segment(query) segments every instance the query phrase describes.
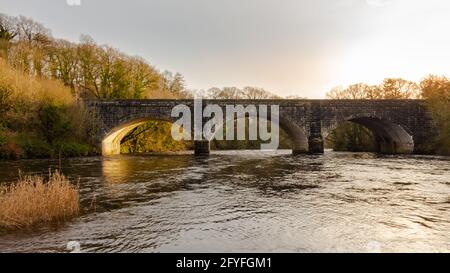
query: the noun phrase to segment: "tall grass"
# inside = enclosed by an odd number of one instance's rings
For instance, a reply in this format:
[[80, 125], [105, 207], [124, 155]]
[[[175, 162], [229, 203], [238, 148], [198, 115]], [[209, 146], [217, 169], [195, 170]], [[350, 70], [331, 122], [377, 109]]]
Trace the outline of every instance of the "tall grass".
[[0, 228], [7, 229], [21, 229], [30, 227], [38, 224], [53, 223], [59, 223], [71, 219], [79, 214], [79, 196], [78, 187], [71, 184], [67, 178], [59, 172], [55, 171], [49, 175], [48, 181], [45, 181], [43, 176], [24, 176], [19, 178], [18, 182], [11, 185], [0, 188]]
[[63, 83], [57, 80], [47, 79], [29, 75], [11, 67], [0, 57], [0, 86], [9, 92], [11, 96], [11, 103], [16, 103], [38, 104], [44, 102], [51, 102], [62, 105], [70, 105], [74, 103], [75, 99], [70, 88], [66, 87]]

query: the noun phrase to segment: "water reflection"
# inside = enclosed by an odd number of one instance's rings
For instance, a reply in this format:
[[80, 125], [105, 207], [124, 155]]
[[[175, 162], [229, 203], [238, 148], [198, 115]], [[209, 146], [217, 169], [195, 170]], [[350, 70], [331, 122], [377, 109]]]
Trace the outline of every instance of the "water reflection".
[[[105, 158], [84, 158], [65, 160], [62, 167], [65, 174], [80, 179], [82, 206], [88, 208], [94, 195], [96, 199], [96, 212], [89, 211], [76, 220], [56, 229], [46, 228], [24, 233], [0, 233], [0, 251], [64, 251], [68, 241], [80, 241], [82, 250], [95, 252], [202, 251], [423, 251], [450, 251], [450, 218], [450, 165], [448, 157], [397, 156], [327, 152], [324, 156], [291, 156], [288, 150], [271, 153], [244, 151], [214, 152], [210, 157], [198, 158], [191, 155], [145, 156], [120, 156]], [[18, 174], [10, 171], [19, 168], [28, 172], [44, 172], [57, 162], [37, 160], [28, 161], [2, 162], [0, 174], [4, 181], [13, 181]]]

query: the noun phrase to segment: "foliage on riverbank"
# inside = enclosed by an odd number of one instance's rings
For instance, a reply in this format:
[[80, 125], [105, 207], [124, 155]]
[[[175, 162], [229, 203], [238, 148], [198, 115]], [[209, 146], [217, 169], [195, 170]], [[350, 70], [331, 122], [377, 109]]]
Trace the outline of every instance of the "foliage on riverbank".
[[180, 151], [192, 149], [192, 142], [188, 141], [176, 141], [171, 136], [171, 131], [172, 123], [163, 121], [150, 121], [142, 125], [135, 128], [122, 139], [121, 148], [121, 153], [163, 152], [168, 151]]
[[22, 16], [14, 17], [0, 14], [0, 158], [7, 159], [82, 156], [98, 153], [94, 138], [96, 127], [92, 113], [88, 112], [78, 100], [80, 98], [112, 99], [117, 98], [127, 99], [132, 98], [172, 98], [187, 97], [183, 78], [179, 73], [160, 72], [140, 58], [128, 56], [108, 46], [98, 46], [90, 37], [83, 37], [79, 44], [53, 38], [48, 29], [31, 19]]
[[325, 140], [325, 147], [331, 148], [335, 151], [364, 152], [375, 152], [376, 148], [373, 134], [370, 130], [363, 126], [352, 122], [345, 122], [332, 132]]
[[0, 59], [0, 102], [2, 111], [0, 113], [0, 158], [16, 159], [21, 158], [40, 158], [57, 157], [60, 153], [65, 156], [77, 156], [86, 155], [90, 152], [93, 141], [90, 137], [94, 129], [88, 112], [80, 105], [75, 100], [70, 89], [57, 80], [45, 79], [34, 77], [14, 69]]
[[433, 117], [438, 126], [439, 134], [435, 140], [433, 149], [437, 154], [450, 155], [450, 79], [445, 77], [429, 76], [420, 83], [423, 98], [427, 100], [429, 109], [431, 110]]
[[48, 182], [41, 176], [28, 176], [20, 177], [17, 182], [9, 186], [0, 187], [0, 228], [5, 229], [21, 229], [31, 227], [39, 224], [52, 223], [58, 223], [72, 219], [79, 214], [79, 194], [78, 187], [71, 184], [65, 176], [57, 171], [49, 174]]
[[70, 88], [66, 87], [59, 81], [34, 77], [14, 69], [0, 59], [0, 102], [2, 111], [0, 113], [0, 158], [16, 159], [21, 158], [39, 158], [56, 157], [60, 153], [65, 156], [74, 156], [87, 155], [91, 150], [90, 145], [92, 141], [89, 136], [94, 129], [89, 120], [89, 114], [82, 106], [77, 104]]

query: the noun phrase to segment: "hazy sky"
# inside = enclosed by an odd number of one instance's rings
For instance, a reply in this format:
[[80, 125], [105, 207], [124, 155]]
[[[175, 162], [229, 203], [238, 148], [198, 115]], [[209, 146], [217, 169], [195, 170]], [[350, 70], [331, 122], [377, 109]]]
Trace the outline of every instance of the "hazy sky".
[[131, 0], [123, 1], [101, 0], [81, 0], [81, 6], [71, 6], [67, 4], [78, 0], [0, 0], [0, 12], [10, 15], [25, 15], [42, 23], [51, 30], [54, 37], [78, 41], [81, 34], [88, 34], [101, 44], [108, 44], [129, 54], [142, 56], [159, 69], [179, 72], [184, 75], [189, 88], [199, 89], [228, 86], [258, 86], [282, 95], [297, 95], [312, 98], [321, 98], [331, 87], [359, 82], [377, 83], [385, 77], [401, 77], [417, 81], [429, 73], [448, 75], [450, 70], [450, 1], [446, 0], [191, 0]]

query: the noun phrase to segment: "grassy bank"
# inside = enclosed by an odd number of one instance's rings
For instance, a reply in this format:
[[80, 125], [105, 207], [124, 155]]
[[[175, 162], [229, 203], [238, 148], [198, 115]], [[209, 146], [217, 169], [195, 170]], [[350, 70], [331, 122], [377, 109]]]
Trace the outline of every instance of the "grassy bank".
[[140, 57], [127, 55], [109, 46], [96, 44], [92, 38], [84, 36], [77, 42], [53, 38], [50, 31], [41, 24], [23, 16], [16, 17], [0, 14], [0, 159], [38, 158], [82, 156], [99, 153], [94, 139], [96, 127], [92, 114], [86, 111], [81, 104], [77, 102], [79, 98], [106, 99], [179, 98], [187, 95], [183, 78], [179, 73], [161, 72]]
[[31, 76], [12, 68], [0, 58], [0, 158], [8, 159], [31, 158], [43, 158], [56, 157], [60, 155], [67, 156], [82, 156], [94, 152], [93, 139], [90, 137], [95, 129], [93, 120], [91, 120], [90, 115], [83, 107], [76, 102], [71, 89], [65, 86], [59, 81]]

